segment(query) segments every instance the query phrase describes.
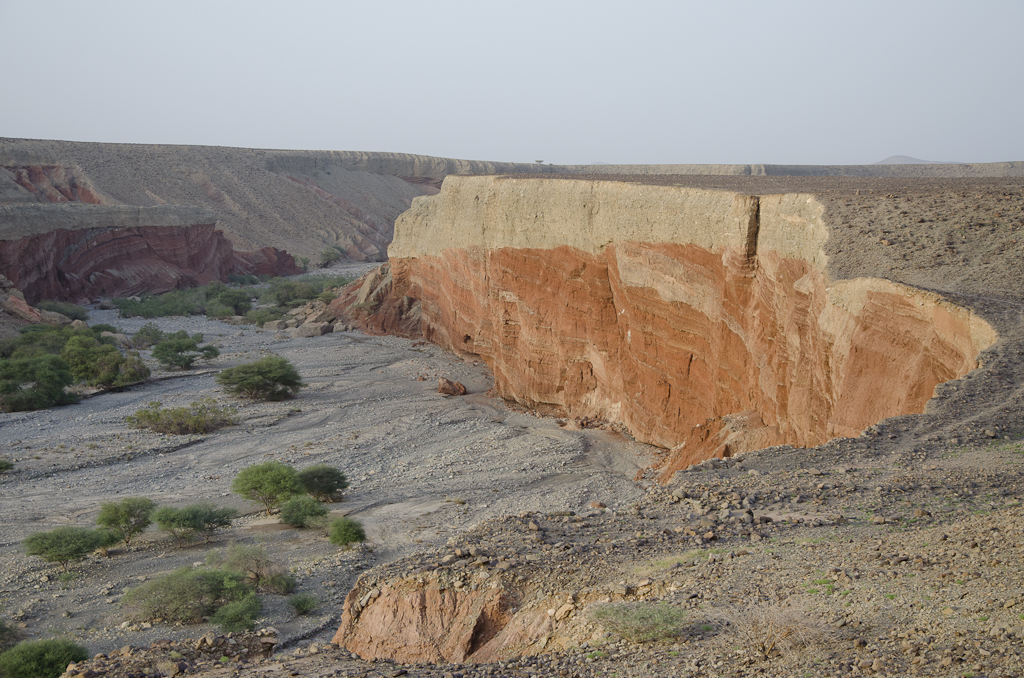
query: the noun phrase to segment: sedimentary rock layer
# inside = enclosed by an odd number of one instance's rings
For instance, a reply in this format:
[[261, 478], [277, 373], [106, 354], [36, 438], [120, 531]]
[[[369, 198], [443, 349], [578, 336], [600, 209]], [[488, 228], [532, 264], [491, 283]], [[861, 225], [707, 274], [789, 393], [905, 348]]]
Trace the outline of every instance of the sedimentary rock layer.
[[380, 308], [363, 323], [371, 330], [408, 329], [407, 314], [419, 313], [416, 332], [460, 354], [481, 358], [493, 369], [497, 394], [530, 406], [549, 406], [572, 417], [596, 417], [624, 423], [638, 439], [674, 450], [666, 472], [710, 456], [725, 456], [774, 444], [815, 445], [837, 436], [853, 436], [884, 417], [922, 412], [936, 385], [974, 369], [978, 352], [996, 340], [987, 322], [931, 293], [879, 279], [829, 280], [823, 246], [829, 235], [820, 201], [808, 194], [756, 196], [676, 187], [596, 181], [450, 176], [438, 197], [418, 199], [396, 224], [396, 238], [390, 249], [392, 285]]
[[[67, 205], [28, 205], [0, 205], [0, 270], [33, 304], [43, 299], [84, 301], [98, 297], [160, 292], [226, 279], [230, 273], [284, 275], [300, 272], [291, 255], [270, 247], [251, 252], [236, 252], [231, 242], [215, 227], [213, 213], [199, 208], [165, 207], [143, 208], [121, 206]], [[68, 227], [53, 229], [53, 223], [63, 223]]]

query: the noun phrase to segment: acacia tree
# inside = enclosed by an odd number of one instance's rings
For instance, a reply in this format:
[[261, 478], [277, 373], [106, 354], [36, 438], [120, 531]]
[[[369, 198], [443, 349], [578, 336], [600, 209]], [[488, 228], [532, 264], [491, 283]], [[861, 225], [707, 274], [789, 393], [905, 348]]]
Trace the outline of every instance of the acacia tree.
[[294, 397], [304, 384], [294, 366], [286, 359], [276, 356], [266, 356], [258, 361], [223, 370], [216, 377], [217, 382], [223, 386], [227, 392], [237, 396], [274, 401]]
[[294, 468], [277, 461], [269, 461], [264, 463], [251, 466], [244, 469], [233, 479], [231, 487], [232, 491], [246, 498], [264, 505], [269, 516], [272, 509], [293, 496], [302, 494], [303, 490]]
[[87, 554], [95, 549], [110, 546], [119, 539], [116, 535], [105, 530], [94, 530], [80, 527], [62, 526], [50, 531], [32, 534], [23, 541], [27, 554], [41, 557], [45, 562], [59, 562], [66, 572], [70, 562], [82, 559]]
[[142, 497], [129, 497], [117, 502], [103, 502], [97, 518], [97, 524], [118, 534], [123, 539], [125, 546], [129, 545], [132, 538], [146, 529], [152, 522], [151, 514], [156, 506], [154, 502], [148, 498]]

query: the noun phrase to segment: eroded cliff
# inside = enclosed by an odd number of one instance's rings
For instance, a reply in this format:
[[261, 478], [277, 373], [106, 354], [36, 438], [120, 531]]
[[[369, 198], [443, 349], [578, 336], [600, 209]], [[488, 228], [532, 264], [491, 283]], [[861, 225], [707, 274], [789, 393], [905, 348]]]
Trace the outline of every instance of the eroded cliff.
[[[147, 208], [74, 204], [21, 204], [0, 206], [0, 270], [23, 294], [30, 304], [44, 299], [80, 302], [100, 297], [162, 292], [227, 279], [229, 274], [288, 275], [300, 272], [291, 254], [270, 247], [250, 252], [236, 252], [232, 243], [215, 226], [214, 214], [205, 209], [170, 206]], [[64, 228], [53, 228], [54, 223], [61, 223]]]
[[640, 440], [673, 449], [664, 473], [712, 456], [721, 457], [776, 444], [815, 445], [837, 436], [853, 436], [884, 417], [922, 412], [936, 385], [974, 369], [978, 353], [997, 339], [988, 322], [932, 293], [878, 278], [829, 279], [825, 246], [829, 233], [822, 202], [810, 194], [749, 195], [672, 186], [584, 180], [495, 177], [449, 177], [437, 197], [421, 198], [396, 223], [396, 238], [390, 249], [392, 283], [385, 299], [363, 323], [369, 330], [415, 332], [464, 356], [480, 357], [493, 369], [497, 394], [533, 407], [548, 406], [573, 418], [594, 417], [623, 423]]

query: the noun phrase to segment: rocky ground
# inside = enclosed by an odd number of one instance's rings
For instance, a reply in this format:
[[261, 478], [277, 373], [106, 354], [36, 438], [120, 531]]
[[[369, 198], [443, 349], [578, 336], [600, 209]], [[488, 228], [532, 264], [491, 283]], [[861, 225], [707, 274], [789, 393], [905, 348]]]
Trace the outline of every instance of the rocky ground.
[[[137, 673], [167, 661], [167, 645], [140, 652], [157, 641], [199, 639], [216, 629], [134, 623], [118, 605], [124, 591], [162, 572], [203, 560], [207, 552], [232, 540], [265, 543], [322, 603], [310, 617], [295, 617], [281, 596], [267, 596], [260, 627], [274, 626], [281, 650], [263, 661], [187, 662], [186, 670], [235, 675], [509, 675], [824, 675], [909, 672], [925, 675], [1021, 676], [1024, 603], [1020, 502], [1024, 448], [1019, 430], [965, 432], [956, 440], [915, 435], [918, 417], [888, 419], [857, 439], [841, 439], [812, 450], [774, 448], [681, 471], [666, 487], [654, 482], [657, 454], [614, 432], [517, 411], [487, 397], [488, 372], [421, 343], [342, 332], [309, 339], [273, 339], [273, 334], [199, 319], [165, 319], [166, 328], [202, 331], [221, 346], [222, 356], [211, 366], [49, 411], [6, 415], [0, 425], [5, 455], [18, 469], [0, 476], [0, 504], [6, 519], [0, 529], [0, 603], [30, 637], [67, 636], [108, 657], [102, 675], [128, 675], [110, 667], [111, 657], [134, 657]], [[548, 648], [539, 656], [479, 665], [413, 665], [362, 661], [331, 645], [347, 590], [413, 574], [458, 579], [466, 589], [501, 579], [528, 601], [559, 614]], [[23, 554], [19, 541], [29, 534], [63, 524], [90, 525], [102, 500], [141, 494], [170, 505], [209, 500], [239, 508], [245, 514], [214, 543], [179, 549], [152, 530], [130, 549], [72, 565], [69, 573]], [[229, 492], [230, 478], [242, 467], [269, 458], [295, 464], [330, 463], [346, 470], [354, 485], [332, 510], [365, 521], [372, 542], [365, 548], [339, 552], [319, 534], [287, 528]], [[310, 386], [296, 400], [273, 404], [236, 403], [242, 424], [207, 436], [164, 436], [128, 429], [123, 417], [154, 398], [175, 406], [205, 394], [223, 398], [213, 382], [213, 370], [248, 360], [270, 350], [294, 361]], [[761, 602], [796, 606], [829, 633], [801, 652], [762, 659], [731, 633], [720, 612]], [[674, 637], [646, 644], [623, 640], [591, 617], [592, 605], [605, 601], [664, 602], [686, 613]], [[439, 375], [465, 382], [471, 394], [459, 399], [434, 392]], [[95, 315], [92, 320], [134, 329], [143, 322]]]

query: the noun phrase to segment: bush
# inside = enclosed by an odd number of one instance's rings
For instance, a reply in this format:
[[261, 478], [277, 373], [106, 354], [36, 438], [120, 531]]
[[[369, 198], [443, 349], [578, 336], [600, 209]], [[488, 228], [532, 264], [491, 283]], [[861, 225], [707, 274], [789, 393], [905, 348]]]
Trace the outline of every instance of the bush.
[[179, 508], [164, 506], [155, 510], [152, 516], [162, 531], [166, 532], [175, 539], [179, 547], [190, 541], [197, 535], [202, 534], [208, 544], [214, 532], [219, 529], [231, 526], [231, 521], [238, 513], [232, 508], [219, 508], [211, 503], [200, 503]]
[[327, 502], [332, 501], [339, 497], [341, 491], [349, 487], [346, 477], [338, 468], [325, 465], [314, 465], [299, 472], [297, 477], [305, 491], [320, 501]]
[[198, 345], [203, 341], [203, 334], [196, 334], [189, 338], [185, 332], [181, 331], [170, 335], [155, 345], [152, 352], [153, 358], [157, 360], [166, 368], [176, 367], [184, 369], [190, 368], [197, 359], [211, 360], [219, 355], [219, 349], [209, 344], [202, 346]]
[[238, 289], [228, 289], [219, 293], [216, 298], [219, 303], [230, 310], [232, 315], [243, 315], [250, 310], [252, 306], [251, 302], [252, 298], [248, 292]]
[[237, 632], [253, 630], [256, 619], [262, 609], [262, 602], [253, 594], [239, 600], [225, 604], [210, 618], [210, 622], [218, 626], [225, 632]]
[[150, 375], [150, 371], [136, 354], [125, 357], [112, 345], [98, 341], [95, 337], [87, 334], [72, 336], [66, 343], [61, 353], [61, 358], [67, 363], [74, 378], [96, 387], [118, 387], [141, 381]]
[[177, 290], [158, 295], [145, 295], [138, 300], [132, 299], [113, 299], [112, 302], [118, 310], [121, 317], [135, 317], [152, 318], [168, 316], [183, 316], [203, 314], [205, 310], [206, 300], [206, 290], [202, 288], [193, 288], [188, 290]]
[[146, 323], [131, 337], [132, 343], [136, 348], [148, 348], [160, 342], [165, 336], [162, 330], [154, 323]]
[[217, 375], [217, 382], [223, 386], [228, 393], [238, 396], [274, 401], [294, 397], [304, 385], [295, 367], [285, 359], [275, 356], [267, 356], [253, 363], [241, 365], [224, 370]]
[[148, 406], [126, 417], [126, 423], [135, 428], [145, 428], [156, 432], [174, 434], [190, 434], [205, 433], [236, 424], [235, 409], [219, 407], [214, 399], [207, 398], [192, 402], [188, 407], [164, 409], [159, 401], [151, 401]]
[[198, 623], [227, 604], [245, 599], [254, 595], [253, 589], [245, 583], [241, 575], [231, 571], [208, 568], [190, 568], [186, 567], [174, 571], [162, 577], [154, 579], [126, 593], [121, 601], [133, 610], [136, 617], [142, 619], [162, 619], [169, 622]]
[[[23, 636], [22, 632], [9, 621], [0, 619], [0, 652], [16, 644]], [[0, 675], [3, 675], [1, 669]]]
[[152, 522], [152, 513], [156, 505], [151, 499], [143, 497], [129, 497], [116, 502], [103, 502], [97, 518], [97, 524], [119, 535], [126, 546], [130, 544], [131, 539], [145, 530]]
[[665, 602], [655, 603], [637, 602], [639, 603], [612, 603], [595, 606], [591, 612], [591, 617], [614, 634], [633, 642], [645, 642], [676, 637], [682, 633], [686, 612]]
[[81, 662], [91, 657], [87, 649], [70, 641], [62, 639], [46, 639], [48, 640], [25, 641], [0, 654], [0, 674], [8, 678], [58, 678], [71, 662]]
[[78, 320], [85, 321], [89, 316], [87, 308], [66, 302], [54, 301], [42, 301], [36, 304], [36, 308], [43, 310], [59, 313], [73, 320]]
[[318, 599], [313, 595], [309, 593], [301, 593], [290, 596], [288, 600], [289, 605], [297, 615], [305, 615], [314, 610], [318, 607], [319, 603]]
[[337, 546], [347, 547], [352, 543], [362, 542], [366, 540], [366, 535], [362, 524], [354, 519], [343, 517], [331, 522], [329, 528], [329, 542]]
[[42, 355], [32, 358], [0, 360], [0, 410], [9, 412], [39, 409], [76, 402], [78, 397], [65, 392], [65, 388], [73, 383], [74, 379], [67, 364], [56, 355]]
[[94, 530], [80, 527], [62, 526], [50, 531], [37, 533], [26, 538], [23, 543], [29, 556], [40, 556], [45, 562], [58, 562], [67, 570], [68, 563], [84, 558], [86, 554], [99, 548], [109, 547], [118, 541], [118, 536], [105, 530]]
[[232, 491], [250, 500], [263, 504], [269, 516], [272, 509], [293, 496], [302, 493], [302, 488], [298, 480], [296, 471], [291, 467], [276, 461], [271, 461], [245, 468], [233, 479], [231, 487]]
[[325, 268], [341, 258], [341, 254], [337, 249], [329, 248], [320, 252], [319, 259], [320, 268]]
[[742, 609], [736, 608], [726, 609], [720, 616], [727, 633], [733, 636], [740, 645], [764, 659], [769, 659], [777, 655], [797, 652], [815, 644], [823, 643], [829, 640], [830, 632], [826, 626], [799, 607], [785, 607], [773, 604], [755, 604]]
[[287, 593], [294, 589], [295, 583], [284, 566], [270, 556], [263, 545], [251, 546], [233, 543], [223, 553], [218, 551], [211, 552], [207, 558], [207, 565], [225, 569], [238, 573], [244, 577], [246, 581], [259, 590], [264, 590], [276, 593]]
[[327, 515], [329, 509], [312, 496], [302, 495], [290, 499], [282, 505], [280, 515], [280, 522], [299, 528], [307, 527], [309, 519]]
[[9, 460], [0, 458], [0, 472], [4, 472], [10, 470], [14, 468], [14, 464]]
[[261, 308], [249, 311], [244, 316], [245, 322], [249, 324], [262, 325], [267, 322], [278, 320], [284, 316], [286, 310], [278, 307], [271, 307], [267, 308]]

